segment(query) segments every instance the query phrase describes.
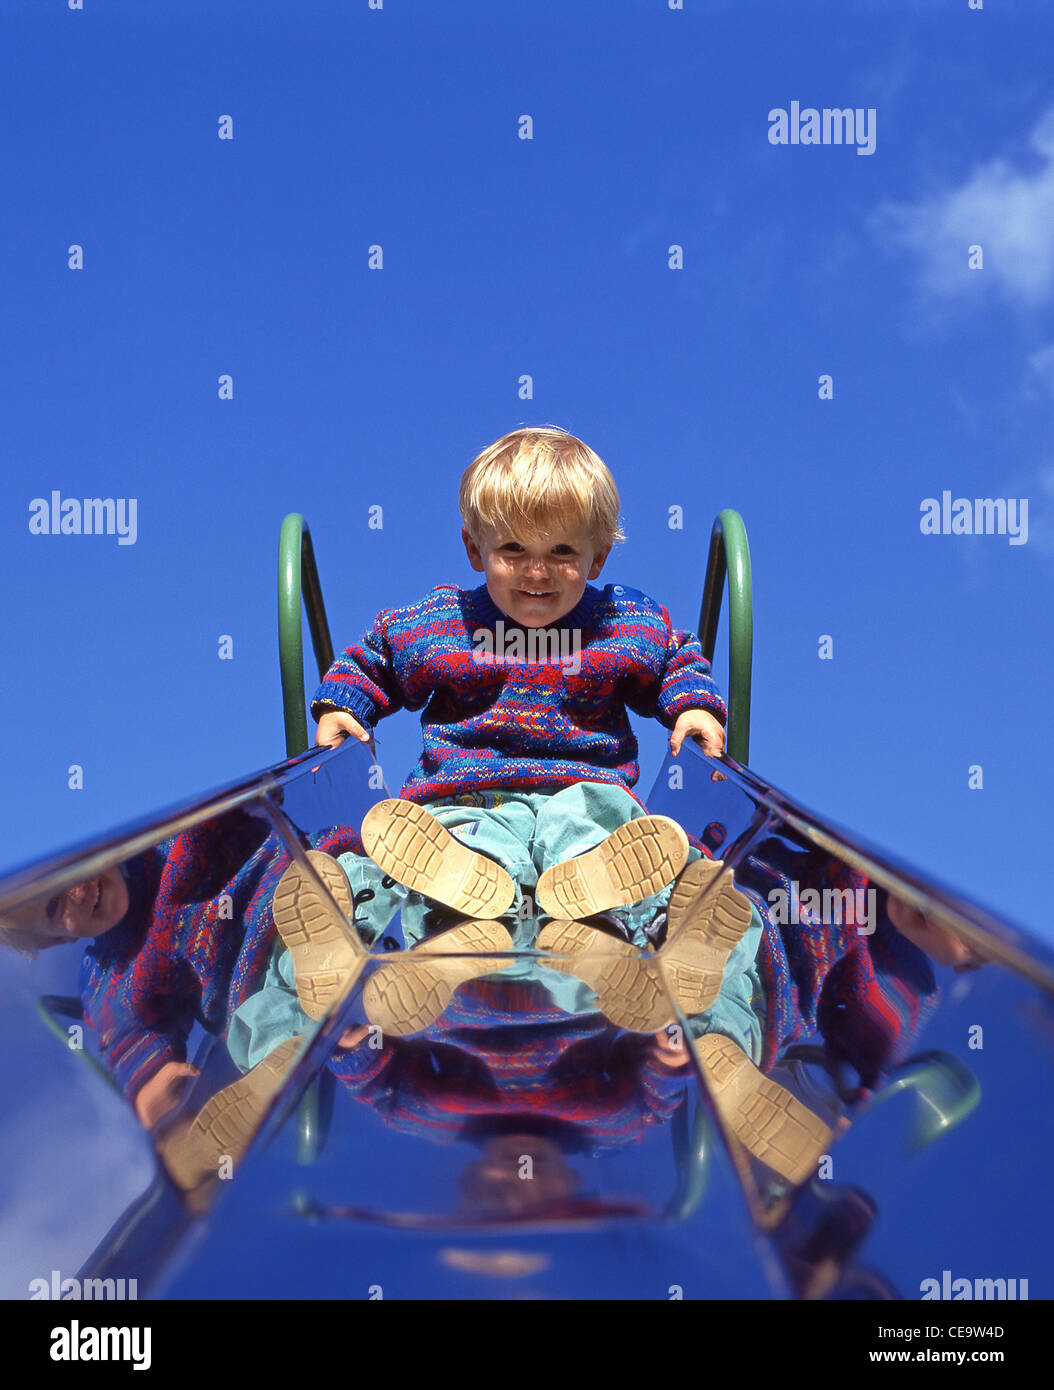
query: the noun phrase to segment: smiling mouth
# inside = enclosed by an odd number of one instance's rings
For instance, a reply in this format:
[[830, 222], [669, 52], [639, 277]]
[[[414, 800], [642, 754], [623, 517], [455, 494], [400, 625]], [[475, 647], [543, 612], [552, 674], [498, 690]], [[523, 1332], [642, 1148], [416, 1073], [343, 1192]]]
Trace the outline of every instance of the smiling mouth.
[[101, 877], [98, 881], [96, 896], [91, 910], [92, 916], [97, 910], [101, 899], [102, 891], [102, 880]]
[[535, 598], [543, 598], [553, 596], [554, 591], [534, 591], [522, 589], [518, 592], [523, 596]]

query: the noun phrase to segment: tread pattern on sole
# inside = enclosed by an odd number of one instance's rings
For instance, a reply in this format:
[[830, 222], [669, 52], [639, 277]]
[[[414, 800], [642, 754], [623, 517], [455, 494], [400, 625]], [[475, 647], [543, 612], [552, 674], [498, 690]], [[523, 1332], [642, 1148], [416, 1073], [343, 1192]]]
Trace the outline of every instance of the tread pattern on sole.
[[165, 1166], [178, 1186], [187, 1192], [205, 1180], [217, 1178], [220, 1160], [227, 1156], [237, 1164], [247, 1151], [272, 1100], [279, 1090], [291, 1066], [299, 1055], [304, 1042], [302, 1036], [284, 1040], [263, 1060], [238, 1080], [216, 1092], [204, 1105], [187, 1129], [159, 1142], [158, 1149]]
[[367, 854], [388, 874], [408, 888], [471, 918], [497, 918], [509, 908], [516, 894], [513, 880], [500, 864], [460, 843], [426, 808], [404, 799], [392, 798], [372, 807], [362, 822], [361, 837]]
[[466, 922], [380, 964], [364, 987], [363, 1004], [369, 1021], [393, 1036], [408, 1036], [430, 1026], [446, 1010], [457, 987], [470, 980], [506, 969], [513, 963], [507, 954], [497, 956], [473, 953], [512, 951], [512, 939], [500, 923], [492, 920]]
[[808, 1179], [832, 1139], [832, 1131], [790, 1092], [765, 1076], [730, 1038], [711, 1033], [703, 1036], [697, 1043], [701, 1060], [719, 1113], [732, 1132], [755, 1157], [786, 1179], [799, 1184]]
[[667, 940], [673, 942], [684, 931], [698, 931], [710, 942], [730, 953], [745, 933], [752, 918], [752, 905], [735, 885], [733, 872], [720, 861], [700, 859], [684, 868], [671, 892], [667, 909], [668, 921]]
[[548, 967], [578, 977], [595, 992], [599, 1009], [612, 1024], [632, 1032], [656, 1033], [675, 1019], [675, 1009], [663, 985], [655, 957], [644, 956], [631, 944], [600, 932], [582, 921], [555, 919], [544, 928], [537, 941], [538, 949], [570, 956], [569, 960], [550, 959], [545, 962]]
[[556, 918], [582, 918], [640, 901], [659, 892], [674, 880], [684, 866], [688, 853], [687, 838], [682, 828], [668, 817], [646, 816], [634, 819], [618, 827], [598, 845], [586, 853], [552, 866], [541, 875], [536, 889], [536, 902], [545, 912]]
[[[284, 873], [275, 890], [272, 902], [272, 914], [276, 929], [292, 956], [298, 997], [304, 1013], [311, 1019], [321, 1019], [363, 967], [368, 953], [363, 945], [350, 938], [344, 922], [337, 917], [332, 903], [319, 892], [317, 884], [295, 862]], [[318, 851], [308, 851], [308, 860], [346, 920], [353, 914], [353, 900], [347, 878], [336, 860]]]
[[728, 958], [747, 930], [752, 919], [751, 904], [735, 886], [732, 872], [720, 861], [701, 859], [685, 867], [671, 893], [667, 909], [667, 939], [659, 954], [664, 972], [674, 997], [685, 1014], [696, 1015], [709, 1009], [719, 995]]

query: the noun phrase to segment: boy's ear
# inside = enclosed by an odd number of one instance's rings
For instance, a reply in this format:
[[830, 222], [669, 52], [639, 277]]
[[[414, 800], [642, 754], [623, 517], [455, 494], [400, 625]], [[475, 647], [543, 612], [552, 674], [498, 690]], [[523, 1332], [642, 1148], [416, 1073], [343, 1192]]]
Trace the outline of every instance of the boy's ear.
[[599, 576], [601, 572], [612, 547], [609, 544], [605, 549], [595, 554], [594, 559], [587, 576], [588, 579], [593, 579]]
[[472, 569], [478, 572], [484, 572], [484, 566], [482, 552], [466, 527], [462, 527], [462, 538], [466, 548], [466, 552]]

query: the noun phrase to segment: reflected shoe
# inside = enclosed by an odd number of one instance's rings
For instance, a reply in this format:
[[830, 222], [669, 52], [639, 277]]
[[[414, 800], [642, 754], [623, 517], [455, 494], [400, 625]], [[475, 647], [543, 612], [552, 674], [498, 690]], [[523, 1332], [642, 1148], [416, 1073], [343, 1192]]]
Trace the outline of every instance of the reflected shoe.
[[656, 1033], [675, 1020], [675, 1009], [662, 983], [655, 956], [646, 956], [625, 940], [610, 936], [585, 922], [576, 920], [554, 919], [543, 928], [537, 939], [537, 949], [573, 958], [569, 960], [548, 959], [541, 963], [547, 967], [580, 979], [596, 992], [598, 1008], [613, 1025], [633, 1032]]
[[[314, 1021], [323, 1018], [352, 980], [356, 978], [368, 956], [367, 948], [347, 935], [355, 929], [347, 926], [337, 917], [332, 904], [320, 893], [317, 884], [294, 862], [282, 876], [273, 896], [272, 913], [277, 932], [292, 955], [298, 999], [305, 1014]], [[347, 877], [335, 859], [319, 851], [308, 851], [307, 858], [344, 917], [352, 918], [353, 900]]]
[[721, 1034], [709, 1033], [697, 1039], [695, 1044], [706, 1081], [722, 1121], [752, 1155], [782, 1177], [798, 1185], [814, 1175], [818, 1158], [827, 1151], [834, 1133], [787, 1090], [765, 1076], [735, 1042]]
[[283, 1041], [265, 1058], [237, 1081], [223, 1088], [210, 1098], [193, 1119], [162, 1134], [157, 1143], [158, 1154], [173, 1181], [184, 1193], [193, 1195], [192, 1208], [201, 1212], [221, 1174], [221, 1164], [237, 1165], [245, 1155], [269, 1107], [304, 1045], [305, 1039], [299, 1036]]
[[549, 917], [577, 919], [593, 916], [615, 907], [636, 903], [661, 891], [675, 879], [687, 863], [689, 848], [686, 833], [675, 821], [663, 816], [643, 816], [623, 824], [590, 851], [550, 867], [538, 879], [535, 902]]
[[411, 1035], [429, 1027], [445, 1011], [458, 987], [468, 981], [509, 967], [511, 960], [476, 954], [486, 952], [512, 952], [512, 937], [501, 923], [490, 918], [465, 922], [415, 947], [385, 960], [366, 983], [363, 993], [363, 1005], [368, 1019], [384, 1033], [399, 1037]]
[[701, 858], [685, 867], [679, 876], [668, 901], [666, 940], [658, 955], [663, 973], [675, 1000], [685, 1015], [692, 1016], [705, 1012], [719, 996], [726, 962], [752, 921], [751, 902], [735, 887], [732, 871], [725, 868], [723, 861]]
[[512, 905], [516, 888], [510, 875], [496, 861], [470, 849], [453, 836], [427, 809], [407, 800], [397, 798], [385, 800], [372, 807], [362, 822], [361, 837], [367, 854], [388, 874], [407, 887], [469, 918], [498, 918]]

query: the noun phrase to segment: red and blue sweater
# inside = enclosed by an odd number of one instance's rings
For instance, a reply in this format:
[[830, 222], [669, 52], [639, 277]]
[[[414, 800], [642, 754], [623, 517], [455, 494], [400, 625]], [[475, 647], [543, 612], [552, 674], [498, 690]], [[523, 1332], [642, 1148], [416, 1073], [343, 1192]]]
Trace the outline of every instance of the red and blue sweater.
[[557, 1008], [537, 982], [472, 981], [457, 991], [439, 1019], [412, 1039], [386, 1039], [384, 1047], [374, 1050], [367, 1045], [331, 1057], [327, 1065], [355, 1097], [379, 1113], [387, 1125], [436, 1143], [451, 1143], [465, 1137], [475, 1121], [485, 1125], [512, 1115], [571, 1126], [582, 1148], [593, 1154], [642, 1140], [650, 1126], [670, 1120], [694, 1078], [690, 1068], [670, 1069], [656, 1059], [649, 1035], [620, 1035], [601, 1014], [569, 1015]]
[[440, 584], [418, 603], [380, 612], [369, 632], [334, 662], [313, 698], [312, 713], [317, 720], [327, 706], [348, 712], [367, 728], [401, 708], [422, 712], [423, 752], [399, 794], [408, 800], [427, 801], [471, 790], [504, 787], [556, 790], [583, 781], [617, 784], [630, 791], [639, 778], [638, 747], [626, 710], [672, 727], [683, 711], [704, 708], [725, 724], [726, 708], [697, 637], [673, 627], [666, 608], [628, 586], [586, 587], [580, 603], [546, 631], [555, 635], [547, 644], [510, 619], [493, 603], [485, 584], [471, 591]]
[[[103, 1062], [129, 1100], [166, 1062], [186, 1060], [186, 1043], [196, 1021], [213, 1034], [224, 1032], [235, 1009], [259, 988], [276, 937], [271, 907], [275, 887], [292, 860], [288, 849], [264, 822], [240, 809], [185, 831], [136, 856], [124, 866], [131, 901], [124, 920], [89, 943], [82, 958], [79, 984], [85, 1019], [95, 1032]], [[310, 846], [335, 856], [346, 851], [364, 853], [358, 833], [350, 826], [335, 826], [307, 836]]]

